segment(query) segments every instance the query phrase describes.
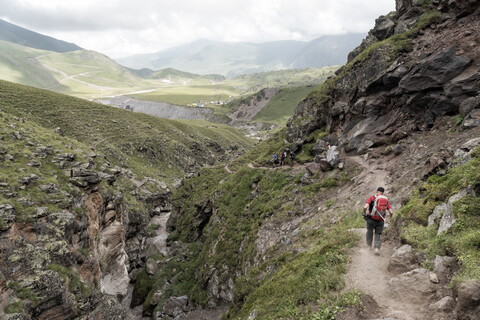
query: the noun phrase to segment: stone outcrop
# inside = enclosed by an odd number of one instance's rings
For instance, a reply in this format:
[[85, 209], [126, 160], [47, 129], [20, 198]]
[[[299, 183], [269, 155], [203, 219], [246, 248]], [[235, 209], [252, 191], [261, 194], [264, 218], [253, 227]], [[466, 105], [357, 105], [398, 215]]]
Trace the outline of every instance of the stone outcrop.
[[430, 226], [436, 223], [438, 223], [437, 235], [439, 235], [443, 232], [448, 231], [452, 227], [456, 220], [453, 213], [453, 204], [457, 201], [465, 197], [473, 192], [473, 190], [467, 189], [463, 189], [456, 194], [451, 196], [446, 203], [441, 204], [435, 207], [432, 214], [428, 218], [428, 225]]
[[388, 266], [388, 270], [393, 273], [397, 275], [414, 269], [415, 263], [415, 256], [412, 247], [409, 245], [404, 245], [399, 248], [393, 253]]
[[[328, 88], [324, 89], [325, 97], [311, 96], [300, 103], [288, 124], [287, 140], [295, 147], [301, 146], [308, 134], [319, 128], [327, 126], [330, 140], [335, 140], [346, 152], [363, 153], [373, 147], [397, 143], [414, 131], [427, 130], [434, 125], [435, 120], [444, 116], [461, 114], [464, 119], [462, 126], [468, 128], [479, 126], [480, 116], [478, 98], [480, 94], [480, 73], [478, 68], [480, 57], [478, 52], [480, 25], [478, 18], [479, 2], [475, 0], [469, 1], [433, 1], [429, 9], [421, 1], [397, 1], [397, 11], [377, 19], [376, 24], [362, 44], [349, 55], [349, 63], [337, 72], [337, 77], [328, 81]], [[432, 159], [432, 167], [446, 165]], [[371, 45], [385, 40], [384, 45]], [[372, 46], [368, 54], [363, 50]]]
[[473, 281], [461, 284], [458, 289], [458, 295], [456, 308], [457, 318], [460, 319], [471, 320], [478, 319], [478, 315], [480, 314], [480, 280], [475, 280], [477, 281]]
[[[139, 268], [144, 267], [146, 230], [150, 217], [162, 213], [167, 214], [171, 207], [169, 201], [170, 191], [164, 183], [153, 179], [144, 178], [149, 190], [137, 190], [135, 182], [137, 178], [131, 171], [112, 166], [102, 157], [82, 146], [64, 142], [64, 148], [58, 149], [41, 142], [45, 136], [32, 134], [32, 129], [21, 128], [25, 122], [18, 121], [1, 127], [9, 135], [1, 140], [0, 155], [14, 154], [8, 164], [1, 163], [2, 169], [13, 175], [9, 181], [0, 180], [0, 192], [3, 197], [13, 201], [0, 204], [0, 298], [0, 318], [19, 319], [71, 319], [75, 318], [108, 319], [127, 319], [126, 311], [119, 301], [127, 296], [130, 283]], [[22, 153], [15, 152], [19, 140], [26, 144]], [[125, 199], [124, 195], [135, 196], [136, 207], [132, 207], [132, 201]], [[2, 113], [0, 122], [14, 121]], [[117, 186], [117, 179], [122, 179], [122, 189]], [[148, 211], [140, 206], [149, 207]], [[17, 196], [21, 191], [22, 197]]]
[[241, 101], [245, 102], [235, 110], [226, 115], [231, 119], [231, 125], [236, 125], [248, 122], [252, 120], [258, 112], [260, 112], [270, 101], [273, 97], [279, 90], [275, 88], [266, 88], [261, 90], [248, 101]]

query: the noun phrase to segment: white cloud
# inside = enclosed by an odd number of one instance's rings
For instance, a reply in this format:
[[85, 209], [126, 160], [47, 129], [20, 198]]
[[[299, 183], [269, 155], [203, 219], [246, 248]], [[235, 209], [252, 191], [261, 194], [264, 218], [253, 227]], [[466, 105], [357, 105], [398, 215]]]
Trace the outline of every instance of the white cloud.
[[376, 17], [395, 9], [395, 0], [338, 0], [332, 1], [310, 0], [177, 0], [101, 0], [66, 1], [62, 0], [0, 0], [0, 17], [20, 26], [70, 42], [74, 42], [84, 48], [98, 51], [113, 57], [118, 57], [138, 53], [155, 52], [176, 45], [200, 39], [227, 41], [257, 42], [293, 39], [298, 40], [309, 40], [322, 35], [355, 32], [366, 32], [373, 27]]

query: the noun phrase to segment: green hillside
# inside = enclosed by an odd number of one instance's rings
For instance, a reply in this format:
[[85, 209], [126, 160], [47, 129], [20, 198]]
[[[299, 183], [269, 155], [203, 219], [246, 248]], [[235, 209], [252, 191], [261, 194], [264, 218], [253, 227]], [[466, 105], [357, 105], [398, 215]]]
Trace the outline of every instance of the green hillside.
[[[142, 79], [125, 68], [119, 65], [105, 55], [92, 51], [84, 50], [64, 53], [53, 53], [36, 58], [38, 62], [51, 71], [58, 82], [68, 87], [68, 94], [86, 97], [125, 92], [127, 90], [134, 91], [149, 85], [144, 83], [143, 84]], [[45, 88], [54, 90], [56, 88]]]
[[221, 81], [225, 79], [225, 77], [219, 74], [201, 75], [191, 73], [178, 70], [171, 68], [167, 68], [160, 70], [153, 73], [149, 78], [156, 79], [167, 79], [171, 80], [188, 79], [202, 79], [214, 81]]
[[[90, 100], [121, 95], [126, 95], [142, 100], [153, 101], [188, 106], [203, 106], [214, 109], [214, 113], [222, 116], [231, 111], [233, 106], [226, 104], [237, 97], [244, 97], [267, 87], [274, 88], [284, 88], [303, 87], [323, 83], [327, 77], [331, 76], [338, 67], [313, 68], [275, 71], [238, 76], [232, 79], [226, 79], [220, 75], [213, 74], [204, 76], [169, 68], [154, 72], [150, 70], [131, 70], [120, 65], [106, 56], [96, 52], [83, 50], [61, 53], [33, 49], [0, 40], [0, 79], [33, 86]], [[274, 123], [284, 123], [293, 110], [293, 107], [308, 90], [309, 89], [283, 91], [281, 96], [274, 100], [264, 112], [267, 116], [259, 115], [258, 121]]]
[[238, 131], [228, 126], [207, 123], [199, 121], [193, 122], [162, 119], [90, 102], [81, 99], [2, 81], [0, 81], [0, 110], [35, 122], [47, 128], [60, 128], [65, 135], [92, 146], [110, 156], [117, 165], [136, 168], [141, 174], [172, 182], [174, 176], [181, 176], [203, 165], [225, 161], [253, 144]]
[[72, 43], [70, 43], [37, 33], [23, 28], [0, 19], [0, 40], [2, 40], [28, 47], [33, 48], [57, 52], [65, 52], [78, 50], [82, 50], [82, 48]]
[[329, 66], [321, 68], [291, 69], [241, 75], [225, 82], [237, 87], [242, 86], [247, 87], [249, 92], [256, 92], [263, 88], [267, 87], [271, 88], [296, 87], [321, 84], [329, 77], [334, 75], [334, 72], [341, 66]]
[[[9, 42], [0, 40], [0, 79], [37, 87], [59, 86], [58, 82], [50, 71], [45, 69], [35, 61], [35, 58], [42, 55], [48, 54], [51, 52], [26, 47]], [[58, 87], [59, 90], [65, 90], [65, 87]]]
[[[129, 95], [138, 99], [143, 100], [166, 102], [179, 105], [189, 105], [201, 103], [208, 107], [214, 108], [218, 113], [225, 113], [230, 111], [235, 104], [231, 105], [220, 106], [208, 103], [221, 101], [224, 103], [231, 99], [239, 97], [244, 97], [257, 92], [264, 88], [293, 88], [297, 87], [321, 84], [338, 69], [338, 66], [333, 66], [320, 69], [313, 68], [275, 71], [238, 76], [232, 79], [228, 79], [221, 81], [216, 81], [206, 76], [185, 78], [191, 74], [180, 72], [176, 70], [169, 73], [162, 71], [163, 74], [169, 74], [180, 75], [183, 77], [175, 76], [175, 82], [171, 86], [167, 86], [144, 93]], [[292, 89], [290, 92], [300, 92]], [[178, 85], [183, 81], [184, 85]]]
[[285, 125], [287, 121], [293, 114], [296, 107], [298, 106], [299, 102], [309, 95], [314, 90], [318, 89], [319, 85], [317, 86], [308, 86], [293, 88], [282, 88], [268, 103], [260, 112], [258, 112], [252, 120], [252, 122], [260, 122]]

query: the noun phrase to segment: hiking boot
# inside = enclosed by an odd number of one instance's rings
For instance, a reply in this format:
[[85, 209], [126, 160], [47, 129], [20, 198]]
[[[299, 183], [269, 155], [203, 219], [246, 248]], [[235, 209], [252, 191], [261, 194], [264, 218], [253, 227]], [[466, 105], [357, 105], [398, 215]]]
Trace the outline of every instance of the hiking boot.
[[379, 248], [375, 248], [374, 253], [375, 251], [375, 255], [379, 255]]

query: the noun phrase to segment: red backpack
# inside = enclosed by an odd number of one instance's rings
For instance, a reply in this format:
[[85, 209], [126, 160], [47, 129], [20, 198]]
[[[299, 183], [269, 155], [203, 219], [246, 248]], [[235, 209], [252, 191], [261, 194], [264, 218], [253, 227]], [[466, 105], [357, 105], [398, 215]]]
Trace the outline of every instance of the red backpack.
[[375, 220], [385, 220], [386, 212], [388, 208], [388, 199], [386, 196], [382, 195], [376, 195], [374, 200], [371, 204], [371, 206], [373, 202], [373, 207], [371, 211], [372, 218]]

